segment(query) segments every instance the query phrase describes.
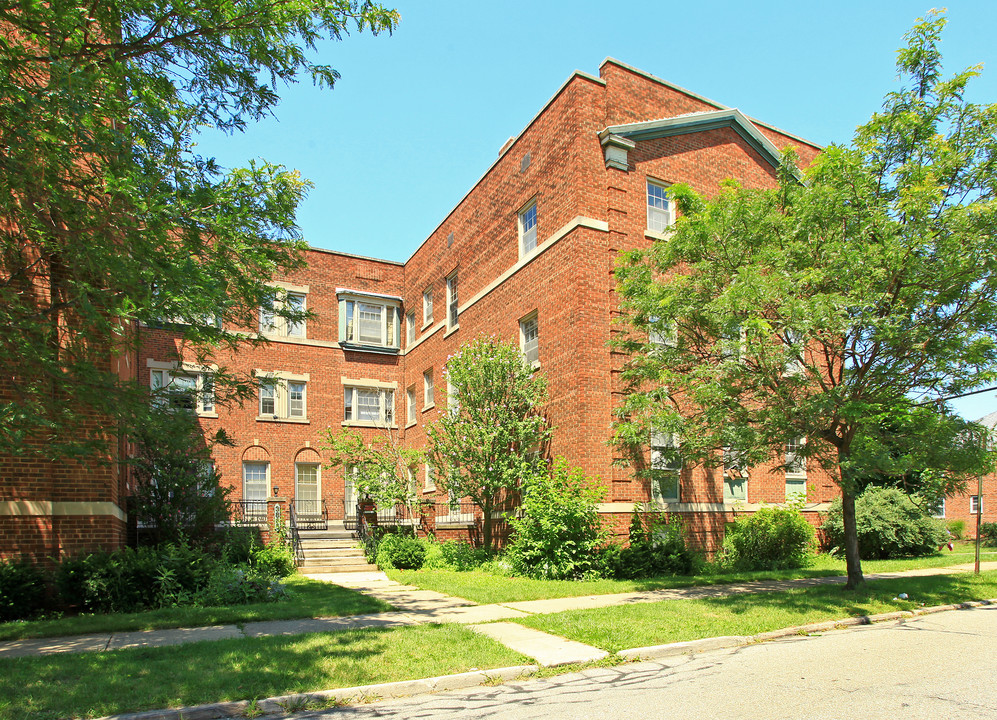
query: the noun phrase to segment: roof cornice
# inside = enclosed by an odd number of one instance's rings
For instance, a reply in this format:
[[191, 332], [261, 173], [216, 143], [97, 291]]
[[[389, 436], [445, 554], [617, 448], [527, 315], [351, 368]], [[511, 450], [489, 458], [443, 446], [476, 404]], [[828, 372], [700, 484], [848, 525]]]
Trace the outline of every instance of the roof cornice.
[[611, 136], [621, 137], [636, 142], [706, 131], [722, 128], [731, 128], [767, 161], [774, 167], [778, 167], [781, 161], [781, 152], [745, 115], [735, 108], [689, 114], [674, 117], [629, 124], [610, 126], [599, 132], [600, 139], [604, 141]]

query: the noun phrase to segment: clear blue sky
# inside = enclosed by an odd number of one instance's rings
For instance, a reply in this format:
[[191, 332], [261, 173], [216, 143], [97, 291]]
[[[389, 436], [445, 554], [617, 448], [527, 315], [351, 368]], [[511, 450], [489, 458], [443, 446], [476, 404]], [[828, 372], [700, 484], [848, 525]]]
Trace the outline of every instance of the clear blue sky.
[[[284, 98], [273, 119], [251, 126], [246, 133], [232, 137], [206, 132], [198, 149], [230, 168], [259, 157], [296, 169], [316, 184], [297, 215], [306, 240], [313, 246], [402, 261], [412, 253], [491, 164], [505, 140], [518, 133], [575, 69], [598, 75], [598, 66], [607, 55], [820, 144], [849, 142], [854, 129], [880, 107], [883, 95], [896, 86], [895, 53], [906, 30], [933, 6], [902, 0], [823, 0], [656, 2], [490, 2], [397, 0], [401, 21], [393, 36], [358, 34], [319, 47], [319, 58], [342, 73], [333, 90], [318, 90], [308, 81], [278, 90]], [[971, 85], [970, 100], [997, 102], [997, 3], [992, 0], [953, 0], [947, 4], [949, 21], [942, 47], [947, 72], [985, 62], [984, 74]], [[974, 418], [996, 407], [990, 393], [965, 412]]]

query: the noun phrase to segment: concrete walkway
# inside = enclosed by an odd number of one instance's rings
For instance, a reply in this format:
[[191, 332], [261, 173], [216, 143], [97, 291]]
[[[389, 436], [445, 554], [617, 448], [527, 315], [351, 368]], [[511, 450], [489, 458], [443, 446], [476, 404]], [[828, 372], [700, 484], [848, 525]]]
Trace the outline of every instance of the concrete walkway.
[[[397, 627], [429, 623], [461, 623], [490, 636], [545, 665], [586, 662], [605, 655], [601, 650], [509, 623], [495, 623], [525, 616], [637, 603], [659, 602], [664, 600], [718, 597], [747, 593], [768, 592], [820, 585], [844, 583], [845, 577], [830, 577], [777, 581], [765, 581], [624, 593], [478, 605], [467, 600], [399, 584], [378, 573], [309, 574], [314, 579], [335, 583], [383, 600], [397, 609], [391, 612], [339, 617], [268, 621], [207, 627], [111, 633], [6, 641], [0, 642], [0, 658], [114, 650], [137, 647], [155, 647], [242, 637], [256, 637], [338, 631], [363, 628]], [[973, 565], [968, 565], [865, 575], [867, 579], [925, 576], [972, 571]], [[997, 561], [980, 564], [983, 570], [997, 569]]]

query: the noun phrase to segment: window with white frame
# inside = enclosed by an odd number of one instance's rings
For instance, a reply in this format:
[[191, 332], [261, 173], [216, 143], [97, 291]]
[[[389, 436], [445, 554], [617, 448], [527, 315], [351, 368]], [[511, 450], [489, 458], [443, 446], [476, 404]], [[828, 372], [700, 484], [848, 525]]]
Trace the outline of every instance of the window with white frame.
[[269, 483], [270, 467], [268, 462], [243, 462], [243, 499], [242, 503], [244, 520], [255, 522], [267, 522], [267, 499], [269, 495]]
[[723, 467], [724, 501], [737, 501], [746, 502], [747, 498], [746, 490], [747, 478], [745, 463], [742, 453], [734, 447], [728, 446], [723, 449]]
[[184, 368], [178, 369], [154, 368], [150, 370], [150, 386], [155, 402], [172, 408], [192, 410], [199, 414], [213, 415], [215, 411], [213, 380], [210, 372], [189, 370]]
[[424, 390], [424, 408], [434, 406], [434, 373], [432, 367], [423, 372]]
[[432, 288], [427, 288], [423, 294], [423, 325], [429, 325], [433, 320], [433, 295]]
[[676, 435], [670, 432], [664, 432], [652, 431], [650, 440], [651, 490], [652, 499], [657, 503], [676, 502], [680, 499], [680, 478], [683, 465]]
[[[306, 337], [306, 320], [299, 316], [307, 312], [306, 301], [308, 288], [295, 286], [280, 287], [272, 304], [261, 306], [259, 316], [259, 332], [264, 335], [272, 337], [290, 337], [302, 339]], [[299, 315], [294, 319], [288, 319], [280, 316], [281, 312]]]
[[397, 350], [400, 346], [400, 299], [384, 297], [339, 293], [340, 325], [339, 339], [341, 343], [351, 346]]
[[537, 246], [537, 203], [534, 201], [518, 213], [518, 230], [521, 256], [525, 256], [534, 250]]
[[802, 335], [799, 331], [786, 327], [782, 334], [782, 339], [785, 344], [786, 360], [785, 367], [783, 372], [784, 376], [790, 376], [799, 375], [805, 371], [803, 358], [804, 348], [802, 341]]
[[417, 407], [416, 404], [416, 388], [414, 384], [408, 388], [406, 393], [407, 409], [407, 423], [411, 424], [416, 422]]
[[368, 387], [347, 385], [344, 389], [344, 424], [351, 425], [378, 426], [392, 426], [394, 422], [394, 390], [381, 387]]
[[434, 492], [436, 489], [436, 471], [434, 467], [426, 463], [425, 468], [424, 491], [429, 492]]
[[321, 518], [322, 512], [320, 494], [320, 465], [316, 463], [295, 463], [295, 512], [299, 519]]
[[977, 495], [970, 495], [970, 514], [976, 515], [981, 513], [981, 506], [980, 497]]
[[520, 336], [521, 348], [527, 365], [533, 368], [539, 367], [540, 363], [539, 358], [538, 327], [538, 314], [535, 312], [519, 321], [520, 329]]
[[787, 442], [785, 453], [786, 481], [785, 496], [787, 500], [794, 497], [805, 499], [807, 492], [807, 463], [805, 455], [806, 438], [802, 437], [796, 437]]
[[451, 415], [455, 415], [459, 414], [460, 407], [459, 398], [456, 385], [447, 377], [447, 410]]
[[410, 496], [414, 496], [417, 491], [416, 467], [406, 467], [407, 486], [407, 490]]
[[416, 337], [415, 310], [408, 312], [405, 317], [406, 329], [406, 338], [407, 346], [411, 346], [415, 341]]
[[458, 274], [455, 272], [446, 278], [447, 306], [447, 320], [448, 328], [452, 328], [458, 326]]
[[661, 233], [668, 229], [674, 222], [673, 205], [670, 199], [665, 185], [651, 180], [647, 180], [647, 227], [650, 231]]
[[678, 344], [678, 330], [676, 321], [670, 321], [664, 322], [656, 316], [648, 316], [648, 340], [649, 344], [659, 347], [676, 347]]
[[945, 498], [942, 497], [930, 507], [930, 513], [934, 518], [945, 519]]
[[307, 421], [307, 385], [310, 377], [308, 374], [300, 375], [283, 372], [273, 372], [257, 370], [256, 375], [259, 389], [258, 420]]

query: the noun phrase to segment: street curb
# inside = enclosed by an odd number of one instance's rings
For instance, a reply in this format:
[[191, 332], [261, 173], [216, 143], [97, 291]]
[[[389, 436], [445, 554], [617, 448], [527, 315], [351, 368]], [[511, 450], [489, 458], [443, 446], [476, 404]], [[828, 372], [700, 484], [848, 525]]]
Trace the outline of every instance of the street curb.
[[853, 617], [785, 628], [749, 636], [722, 636], [619, 651], [616, 655], [627, 660], [649, 660], [741, 646], [790, 637], [821, 633], [851, 627], [869, 625], [876, 623], [894, 621], [946, 611], [997, 605], [997, 599], [991, 599], [920, 608], [909, 611], [896, 611], [866, 616]]
[[249, 710], [257, 714], [282, 714], [320, 707], [418, 695], [466, 688], [493, 683], [498, 680], [507, 681], [530, 675], [538, 671], [538, 665], [523, 665], [427, 678], [278, 696], [254, 701], [231, 701], [179, 708], [148, 711], [105, 716], [96, 720], [217, 720], [221, 718], [246, 717]]

